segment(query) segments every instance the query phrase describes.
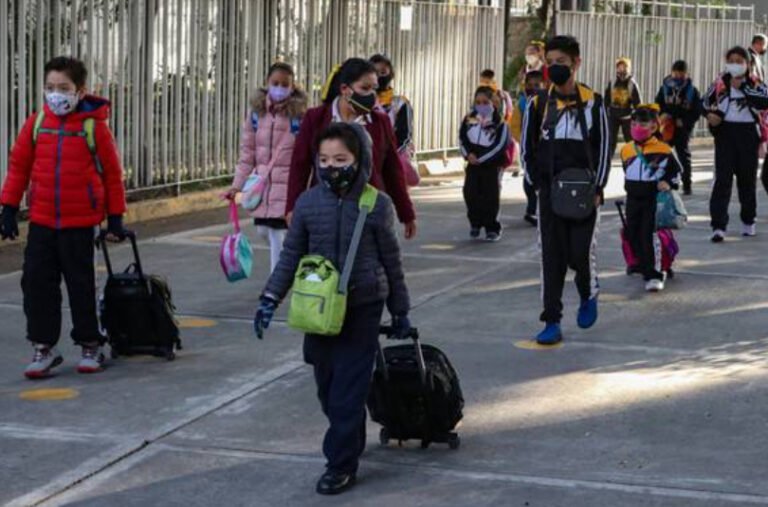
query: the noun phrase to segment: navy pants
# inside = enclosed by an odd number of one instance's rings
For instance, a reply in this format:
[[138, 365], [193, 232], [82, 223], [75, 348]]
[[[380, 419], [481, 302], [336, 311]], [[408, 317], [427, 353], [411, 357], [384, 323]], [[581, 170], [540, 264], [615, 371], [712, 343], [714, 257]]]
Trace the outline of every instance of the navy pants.
[[333, 337], [305, 335], [304, 352], [306, 362], [313, 365], [319, 401], [330, 425], [325, 435], [323, 449], [329, 471], [356, 474], [360, 457], [366, 447], [366, 400], [369, 392], [378, 345], [379, 329], [384, 306], [383, 301], [350, 308], [340, 335]]

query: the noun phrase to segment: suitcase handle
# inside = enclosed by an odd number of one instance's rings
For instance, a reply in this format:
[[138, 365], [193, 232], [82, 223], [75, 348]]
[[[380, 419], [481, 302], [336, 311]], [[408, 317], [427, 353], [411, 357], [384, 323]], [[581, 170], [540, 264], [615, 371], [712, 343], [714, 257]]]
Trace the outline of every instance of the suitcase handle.
[[[406, 337], [413, 339], [419, 373], [422, 387], [426, 388], [428, 387], [427, 383], [426, 366], [424, 357], [420, 342], [419, 330], [413, 326]], [[384, 359], [384, 352], [379, 341], [379, 354], [380, 362], [385, 380], [389, 381], [389, 375], [388, 368]], [[389, 338], [395, 335], [393, 326], [380, 326], [379, 333]]]
[[624, 212], [624, 210], [625, 204], [623, 200], [617, 200], [615, 203], [623, 226], [625, 229], [627, 225], [626, 218]]
[[[139, 253], [137, 243], [136, 234], [132, 231], [126, 231], [126, 237], [130, 240], [134, 258], [134, 265], [139, 276], [144, 280], [144, 276]], [[99, 243], [103, 253], [107, 271], [109, 276], [113, 276], [113, 269], [108, 250], [108, 242], [106, 239], [107, 231], [102, 230], [99, 235]]]

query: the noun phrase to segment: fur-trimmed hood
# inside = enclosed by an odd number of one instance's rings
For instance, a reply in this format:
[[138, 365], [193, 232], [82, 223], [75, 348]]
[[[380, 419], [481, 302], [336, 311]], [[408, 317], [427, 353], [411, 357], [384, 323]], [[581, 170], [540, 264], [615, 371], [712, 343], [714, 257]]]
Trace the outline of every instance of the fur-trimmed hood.
[[283, 113], [292, 118], [299, 118], [304, 116], [308, 106], [308, 98], [305, 92], [299, 88], [295, 88], [292, 94], [288, 99], [281, 103], [272, 105], [269, 98], [267, 89], [263, 88], [259, 88], [255, 93], [251, 103], [252, 108], [257, 114], [261, 116], [267, 113], [268, 107], [271, 105], [279, 112]]

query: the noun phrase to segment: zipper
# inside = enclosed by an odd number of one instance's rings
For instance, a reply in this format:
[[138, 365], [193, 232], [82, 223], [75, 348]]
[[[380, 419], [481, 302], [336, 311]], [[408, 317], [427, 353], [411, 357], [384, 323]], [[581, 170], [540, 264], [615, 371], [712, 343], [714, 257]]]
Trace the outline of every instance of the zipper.
[[339, 198], [337, 203], [336, 220], [336, 247], [335, 258], [337, 269], [342, 269], [340, 260], [341, 244], [341, 223], [342, 215], [343, 199]]
[[[269, 143], [270, 149], [270, 154], [268, 160], [268, 165], [272, 160], [273, 155], [274, 157], [273, 148], [274, 134], [276, 115], [273, 113], [271, 113], [273, 118], [270, 129], [270, 139]], [[269, 196], [271, 185], [272, 177], [271, 170], [268, 175], [267, 183], [267, 187], [265, 189], [264, 203], [267, 215], [269, 215]]]
[[325, 303], [326, 298], [315, 294], [311, 294], [303, 292], [297, 291], [293, 291], [294, 294], [303, 297], [318, 299], [320, 300], [320, 304], [319, 313], [324, 313]]
[[56, 229], [61, 229], [61, 162], [63, 146], [64, 136], [65, 119], [63, 116], [60, 121], [57, 145], [57, 152], [55, 166], [55, 192], [54, 196], [55, 206], [55, 219]]
[[94, 191], [93, 185], [92, 183], [88, 183], [87, 188], [88, 195], [91, 205], [92, 209], [95, 211], [97, 208], [97, 200]]

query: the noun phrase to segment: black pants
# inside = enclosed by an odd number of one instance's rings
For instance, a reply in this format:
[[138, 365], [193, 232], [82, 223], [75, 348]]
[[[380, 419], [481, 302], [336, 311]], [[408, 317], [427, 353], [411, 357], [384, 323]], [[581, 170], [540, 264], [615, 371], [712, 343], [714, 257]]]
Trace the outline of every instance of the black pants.
[[764, 159], [763, 167], [761, 173], [761, 179], [763, 186], [763, 187], [768, 194], [768, 155], [766, 155]]
[[687, 129], [678, 127], [676, 129], [672, 144], [675, 150], [682, 167], [682, 178], [683, 188], [687, 190], [691, 188], [692, 180], [692, 168], [690, 144], [691, 131]]
[[527, 204], [526, 205], [526, 215], [536, 216], [537, 212], [537, 204], [538, 200], [536, 192], [533, 186], [528, 183], [527, 179], [524, 179], [523, 183], [523, 187], [526, 197]]
[[463, 190], [463, 194], [466, 205], [469, 222], [473, 228], [485, 228], [487, 233], [501, 231], [501, 225], [499, 221], [500, 205], [501, 180], [503, 172], [500, 168], [469, 165], [466, 169], [465, 180]]
[[555, 215], [552, 210], [549, 187], [545, 184], [539, 193], [539, 230], [542, 253], [543, 302], [544, 310], [540, 317], [542, 321], [549, 323], [559, 323], [562, 317], [562, 294], [568, 267], [576, 271], [575, 282], [581, 299], [585, 300], [597, 295], [599, 288], [595, 264], [596, 232], [597, 217], [599, 212], [595, 212], [591, 218], [577, 222], [563, 219]]
[[715, 179], [712, 190], [710, 201], [711, 226], [713, 230], [717, 229], [726, 230], [729, 220], [728, 208], [732, 192], [734, 175], [736, 179], [739, 200], [741, 207], [740, 217], [743, 224], [750, 225], [755, 224], [756, 210], [756, 185], [758, 162], [759, 139], [754, 124], [723, 123], [716, 132], [715, 143]]
[[611, 157], [615, 153], [618, 142], [618, 137], [619, 129], [621, 129], [623, 136], [625, 142], [629, 142], [632, 140], [631, 135], [631, 121], [629, 118], [625, 119], [620, 118], [611, 113], [610, 119], [611, 127], [610, 135]]
[[636, 196], [628, 195], [626, 203], [626, 216], [627, 224], [626, 235], [630, 242], [633, 251], [639, 262], [638, 267], [645, 280], [657, 279], [662, 280], [663, 276], [657, 263], [661, 261], [661, 255], [656, 235], [656, 195], [652, 194], [648, 196]]
[[73, 325], [71, 337], [78, 344], [102, 343], [104, 340], [99, 331], [97, 317], [94, 260], [94, 227], [56, 230], [31, 223], [24, 257], [23, 274], [21, 283], [24, 297], [24, 309], [27, 320], [27, 339], [34, 343], [55, 346], [60, 338], [62, 314], [62, 303], [61, 282], [63, 277], [67, 287]]
[[333, 337], [306, 335], [304, 345], [305, 360], [313, 366], [318, 396], [322, 409], [331, 424], [324, 437], [323, 450], [329, 470], [344, 473], [356, 473], [360, 456], [366, 448], [366, 412], [365, 405], [371, 383], [374, 364], [378, 348], [379, 328], [383, 311], [383, 302], [350, 308], [340, 336]]

